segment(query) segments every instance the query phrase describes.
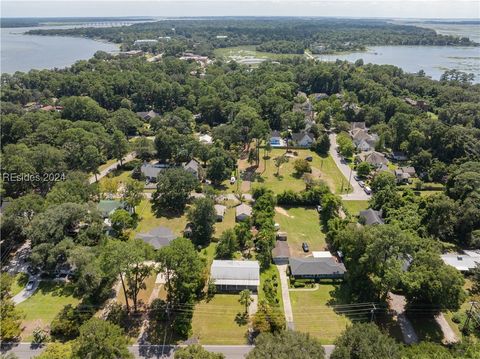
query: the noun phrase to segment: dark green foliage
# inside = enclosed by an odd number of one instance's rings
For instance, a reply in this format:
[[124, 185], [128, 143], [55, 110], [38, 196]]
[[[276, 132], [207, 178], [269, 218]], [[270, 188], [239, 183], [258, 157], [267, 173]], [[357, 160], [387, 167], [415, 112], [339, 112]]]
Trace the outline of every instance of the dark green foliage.
[[160, 213], [165, 210], [178, 213], [183, 211], [187, 203], [191, 193], [196, 187], [198, 180], [191, 173], [186, 171], [182, 168], [171, 168], [160, 172], [158, 179], [156, 192], [153, 195], [152, 202], [153, 200], [153, 208]]
[[50, 334], [55, 339], [65, 341], [75, 339], [80, 333], [79, 329], [82, 324], [93, 316], [94, 312], [93, 308], [84, 307], [80, 306], [74, 307], [71, 305], [66, 305], [56, 316], [53, 320], [50, 326]]
[[217, 218], [213, 200], [209, 198], [200, 198], [195, 201], [194, 205], [188, 212], [188, 219], [192, 224], [192, 239], [195, 244], [203, 246], [209, 243], [214, 232], [214, 225], [216, 222], [216, 218]]

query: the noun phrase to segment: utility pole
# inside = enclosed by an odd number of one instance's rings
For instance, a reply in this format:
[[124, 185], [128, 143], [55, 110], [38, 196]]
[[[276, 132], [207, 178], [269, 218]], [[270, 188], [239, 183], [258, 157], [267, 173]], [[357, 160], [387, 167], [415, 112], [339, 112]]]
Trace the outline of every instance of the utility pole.
[[351, 166], [350, 168], [350, 172], [349, 179], [347, 187], [347, 192], [348, 194], [348, 190], [350, 186], [352, 174], [353, 170]]
[[372, 303], [373, 307], [370, 312], [371, 314], [370, 322], [373, 322], [376, 308], [375, 304], [373, 304]]
[[462, 331], [463, 331], [467, 328], [472, 316], [473, 310], [473, 309], [475, 306], [476, 302], [472, 301], [471, 303], [470, 301], [471, 306], [467, 313], [467, 318], [463, 326]]

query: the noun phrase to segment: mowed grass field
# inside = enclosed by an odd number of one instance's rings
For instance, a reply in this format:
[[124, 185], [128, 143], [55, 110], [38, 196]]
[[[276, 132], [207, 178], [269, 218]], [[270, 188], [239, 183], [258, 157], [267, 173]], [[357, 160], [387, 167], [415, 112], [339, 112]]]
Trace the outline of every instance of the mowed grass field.
[[333, 344], [336, 337], [338, 337], [350, 322], [348, 318], [335, 312], [332, 307], [327, 305], [331, 298], [330, 292], [335, 289], [335, 285], [325, 284], [320, 284], [318, 289], [314, 291], [289, 291], [292, 305], [293, 317], [296, 331], [307, 332], [316, 337], [320, 340], [322, 344]]
[[367, 209], [369, 204], [367, 200], [363, 201], [364, 200], [355, 201], [357, 200], [343, 200], [342, 203], [344, 208], [346, 208], [350, 214], [354, 216], [358, 216], [360, 211]]
[[22, 335], [22, 340], [31, 340], [32, 336], [33, 330], [38, 327], [46, 328], [60, 311], [62, 310], [64, 306], [70, 304], [75, 306], [81, 301], [73, 296], [73, 287], [67, 284], [51, 282], [40, 282], [38, 289], [32, 296], [17, 306], [25, 316], [22, 325], [24, 328]]
[[161, 226], [167, 227], [173, 231], [173, 233], [180, 237], [183, 236], [183, 231], [187, 222], [186, 213], [180, 216], [172, 217], [157, 217], [155, 213], [152, 210], [152, 206], [151, 202], [147, 199], [143, 199], [140, 204], [136, 208], [136, 212], [138, 215], [140, 220], [135, 230], [136, 233], [144, 233], [149, 231], [154, 228]]
[[192, 323], [192, 337], [198, 338], [200, 344], [225, 345], [235, 345], [246, 344], [246, 333], [248, 328], [248, 324], [240, 325], [234, 320], [238, 313], [243, 313], [244, 307], [238, 302], [239, 294], [217, 294], [209, 301], [202, 301], [195, 306]]
[[307, 149], [293, 150], [298, 153], [298, 156], [289, 159], [289, 161], [280, 166], [279, 175], [277, 175], [277, 169], [274, 159], [285, 154], [285, 149], [273, 149], [270, 153], [270, 158], [266, 160], [261, 159], [259, 168], [257, 170], [257, 177], [253, 185], [254, 187], [263, 186], [270, 189], [277, 194], [287, 190], [291, 190], [297, 192], [305, 189], [305, 182], [303, 178], [296, 175], [294, 168], [294, 163], [296, 159], [304, 159], [309, 156], [313, 157], [310, 163], [312, 169], [311, 175], [314, 179], [326, 181], [333, 193], [346, 193], [349, 189], [348, 181], [344, 177], [330, 156], [321, 157], [317, 154]]
[[280, 224], [280, 229], [279, 231], [287, 233], [287, 239], [290, 249], [290, 253], [292, 257], [305, 256], [311, 253], [304, 253], [301, 246], [304, 241], [309, 245], [310, 251], [320, 251], [325, 250], [326, 244], [325, 239], [325, 235], [321, 230], [318, 212], [314, 208], [292, 207], [288, 208], [280, 207], [276, 208], [275, 222]]

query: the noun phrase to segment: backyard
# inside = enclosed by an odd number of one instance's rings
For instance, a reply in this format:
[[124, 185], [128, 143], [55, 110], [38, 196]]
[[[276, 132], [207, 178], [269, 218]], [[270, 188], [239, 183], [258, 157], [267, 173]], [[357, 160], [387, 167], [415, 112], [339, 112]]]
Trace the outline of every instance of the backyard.
[[325, 235], [321, 230], [318, 213], [314, 208], [292, 207], [288, 208], [276, 207], [275, 221], [280, 225], [280, 231], [287, 233], [287, 241], [289, 245], [291, 257], [306, 256], [302, 249], [302, 243], [305, 242], [309, 245], [311, 251], [321, 251], [325, 250], [326, 244], [325, 239]]
[[23, 329], [22, 336], [22, 340], [27, 341], [31, 340], [33, 330], [38, 327], [47, 327], [64, 306], [70, 304], [74, 306], [81, 301], [73, 296], [73, 287], [67, 284], [53, 282], [51, 281], [41, 281], [37, 290], [32, 296], [17, 306], [25, 316], [22, 323]]
[[353, 216], [358, 216], [360, 211], [367, 209], [369, 205], [367, 200], [343, 200], [342, 203], [343, 203], [343, 207]]
[[239, 294], [216, 294], [211, 300], [204, 300], [197, 304], [194, 311], [192, 324], [193, 332], [192, 337], [198, 339], [201, 344], [208, 344], [237, 345], [246, 343], [246, 333], [248, 328], [247, 324], [237, 324], [236, 318], [238, 313], [243, 313], [244, 307], [238, 302]]
[[140, 220], [135, 230], [136, 233], [143, 233], [147, 232], [156, 227], [163, 226], [168, 228], [173, 231], [174, 234], [178, 236], [183, 236], [183, 231], [187, 222], [186, 214], [181, 215], [177, 216], [165, 217], [157, 217], [152, 210], [152, 205], [149, 199], [143, 199], [140, 204], [136, 208], [136, 212], [138, 215]]
[[311, 176], [315, 179], [319, 179], [325, 181], [333, 192], [338, 193], [347, 193], [348, 183], [330, 156], [321, 157], [316, 153], [306, 149], [299, 149], [293, 150], [299, 155], [288, 159], [289, 161], [281, 165], [279, 171], [275, 164], [275, 158], [285, 154], [285, 149], [273, 149], [270, 153], [270, 158], [266, 160], [261, 160], [258, 168], [254, 186], [264, 186], [278, 193], [288, 190], [292, 190], [297, 192], [305, 189], [305, 182], [303, 178], [295, 174], [294, 163], [296, 159], [303, 159], [310, 156], [312, 160], [310, 163], [312, 170]]
[[328, 304], [332, 298], [330, 292], [334, 290], [336, 286], [329, 284], [320, 284], [316, 290], [303, 289], [301, 290], [290, 290], [290, 295], [292, 306], [295, 329], [302, 332], [307, 332], [316, 337], [324, 344], [332, 344], [336, 337], [339, 336], [350, 322], [345, 316], [337, 314]]

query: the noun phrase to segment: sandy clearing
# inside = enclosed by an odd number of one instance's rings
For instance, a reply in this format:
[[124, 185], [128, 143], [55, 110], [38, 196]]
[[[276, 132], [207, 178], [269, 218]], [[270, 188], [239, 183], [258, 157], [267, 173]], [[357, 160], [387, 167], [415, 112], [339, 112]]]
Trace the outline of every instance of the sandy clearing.
[[295, 218], [295, 217], [290, 215], [284, 208], [280, 207], [275, 207], [275, 211], [278, 213], [290, 218]]

